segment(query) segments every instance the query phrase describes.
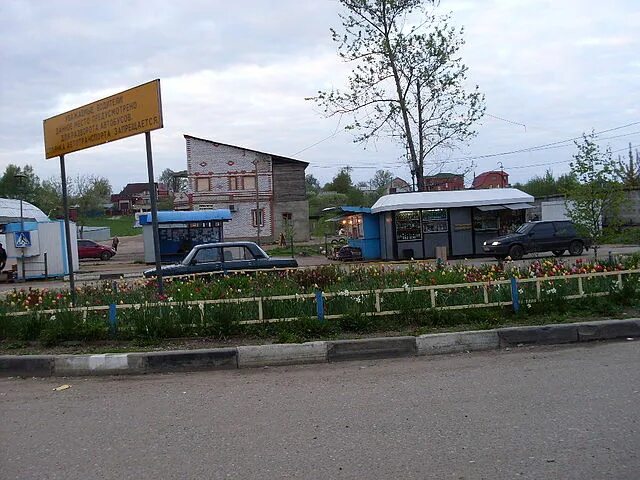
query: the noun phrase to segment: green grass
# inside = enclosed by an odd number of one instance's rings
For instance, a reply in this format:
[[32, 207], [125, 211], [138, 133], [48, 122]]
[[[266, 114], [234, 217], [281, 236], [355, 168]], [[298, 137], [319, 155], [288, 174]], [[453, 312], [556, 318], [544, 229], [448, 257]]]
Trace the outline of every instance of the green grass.
[[121, 216], [113, 217], [101, 216], [99, 217], [92, 217], [87, 219], [84, 223], [85, 226], [98, 227], [109, 227], [111, 230], [111, 236], [117, 236], [121, 237], [138, 235], [142, 234], [142, 229], [133, 227], [135, 220], [134, 216]]
[[[307, 256], [312, 255], [320, 255], [320, 250], [324, 248], [324, 244], [300, 245], [296, 245], [295, 242], [293, 247], [295, 256], [303, 255]], [[291, 246], [283, 247], [276, 246], [271, 248], [267, 246], [265, 249], [270, 256], [287, 257], [291, 257]]]

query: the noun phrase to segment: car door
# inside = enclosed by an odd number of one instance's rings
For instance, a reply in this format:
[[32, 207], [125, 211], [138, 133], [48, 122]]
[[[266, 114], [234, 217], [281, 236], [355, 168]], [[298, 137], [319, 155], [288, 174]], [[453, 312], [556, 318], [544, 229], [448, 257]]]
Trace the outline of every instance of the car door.
[[190, 266], [190, 273], [202, 273], [218, 271], [222, 269], [222, 259], [220, 247], [204, 247], [197, 250], [192, 260], [192, 264]]
[[531, 244], [532, 251], [541, 252], [549, 251], [556, 248], [553, 246], [556, 241], [555, 234], [555, 229], [552, 222], [538, 223], [534, 226], [530, 234]]
[[223, 249], [224, 255], [223, 253], [224, 270], [244, 270], [257, 268], [254, 257], [248, 249], [243, 245], [238, 245], [236, 246], [225, 246]]
[[86, 240], [78, 240], [77, 244], [78, 246], [78, 254], [79, 258], [91, 258], [95, 256], [92, 246], [93, 242]]
[[577, 237], [577, 234], [574, 226], [571, 222], [567, 221], [563, 221], [559, 222], [554, 222], [556, 230], [556, 246], [553, 248], [557, 250], [568, 249], [571, 242], [573, 240]]

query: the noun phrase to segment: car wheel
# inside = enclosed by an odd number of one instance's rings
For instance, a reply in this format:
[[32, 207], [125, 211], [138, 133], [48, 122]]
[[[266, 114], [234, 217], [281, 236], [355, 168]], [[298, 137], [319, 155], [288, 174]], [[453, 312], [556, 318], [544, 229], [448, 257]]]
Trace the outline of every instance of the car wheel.
[[510, 256], [512, 260], [519, 260], [523, 257], [524, 253], [524, 248], [520, 245], [513, 245], [509, 250], [509, 256]]
[[552, 253], [556, 256], [558, 257], [563, 255], [565, 251], [566, 250], [553, 250]]
[[569, 251], [570, 255], [577, 256], [582, 254], [584, 249], [584, 246], [582, 242], [576, 240], [571, 243], [569, 247]]
[[100, 255], [100, 259], [104, 261], [110, 260], [111, 256], [112, 255], [108, 252], [104, 252]]

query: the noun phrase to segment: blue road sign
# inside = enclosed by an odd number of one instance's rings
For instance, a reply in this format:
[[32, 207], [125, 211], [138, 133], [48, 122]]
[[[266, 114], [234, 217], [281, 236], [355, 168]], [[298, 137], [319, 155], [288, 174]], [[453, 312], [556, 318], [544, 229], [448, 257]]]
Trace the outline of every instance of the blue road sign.
[[17, 248], [21, 248], [30, 247], [31, 245], [31, 239], [30, 232], [28, 231], [19, 231], [15, 233], [15, 247]]

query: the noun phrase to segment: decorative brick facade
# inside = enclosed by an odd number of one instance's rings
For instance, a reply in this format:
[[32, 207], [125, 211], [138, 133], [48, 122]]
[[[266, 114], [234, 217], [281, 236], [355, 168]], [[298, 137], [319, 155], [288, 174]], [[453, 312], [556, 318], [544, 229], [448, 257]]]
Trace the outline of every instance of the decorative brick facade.
[[[281, 212], [289, 212], [289, 203], [296, 202], [297, 213], [294, 221], [297, 241], [308, 240], [308, 204], [305, 198], [304, 170], [308, 164], [300, 161], [185, 135], [186, 144], [189, 190], [187, 194], [175, 198], [175, 208], [199, 210], [222, 208], [230, 208], [232, 215], [232, 220], [224, 225], [224, 238], [229, 239], [255, 239], [258, 235], [256, 208], [256, 164], [257, 170], [259, 205], [263, 221], [260, 230], [260, 239], [266, 241], [274, 241], [282, 231]], [[284, 168], [290, 174], [288, 179], [294, 182], [292, 195], [282, 195], [273, 177], [281, 178]]]

